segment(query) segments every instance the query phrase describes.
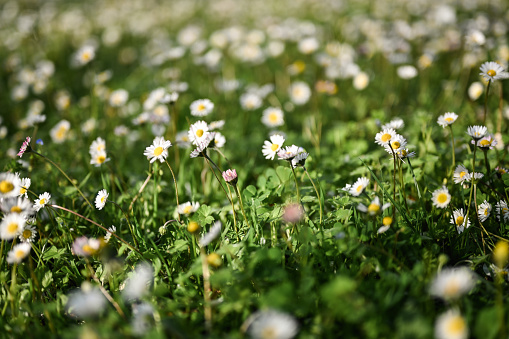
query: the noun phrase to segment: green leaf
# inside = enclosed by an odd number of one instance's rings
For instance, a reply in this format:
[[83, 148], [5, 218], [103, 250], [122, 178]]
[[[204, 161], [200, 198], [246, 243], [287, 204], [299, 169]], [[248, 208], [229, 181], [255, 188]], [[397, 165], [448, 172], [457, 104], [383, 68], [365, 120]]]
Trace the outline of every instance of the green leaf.
[[53, 280], [52, 272], [47, 270], [42, 280], [42, 286], [45, 288], [50, 285]]
[[292, 175], [292, 171], [290, 168], [281, 166], [279, 166], [276, 168], [276, 172], [278, 176], [281, 180], [283, 182], [291, 180]]
[[488, 339], [492, 339], [496, 337], [498, 331], [497, 320], [497, 312], [496, 308], [492, 307], [493, 308], [485, 308], [480, 311], [476, 318], [476, 321], [474, 329], [474, 333], [475, 337], [479, 338]]
[[44, 253], [42, 257], [45, 260], [53, 259], [57, 259], [61, 257], [60, 256], [66, 252], [66, 248], [58, 249], [54, 246], [52, 246], [46, 251]]
[[176, 253], [184, 251], [188, 249], [188, 241], [183, 239], [180, 239], [176, 240], [173, 246], [169, 251], [170, 254]]

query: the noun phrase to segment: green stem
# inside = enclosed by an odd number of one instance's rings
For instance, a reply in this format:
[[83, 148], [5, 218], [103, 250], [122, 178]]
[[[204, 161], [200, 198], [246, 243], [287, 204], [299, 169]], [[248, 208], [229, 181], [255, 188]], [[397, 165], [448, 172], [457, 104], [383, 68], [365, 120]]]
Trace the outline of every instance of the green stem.
[[240, 241], [237, 224], [235, 208], [234, 209], [233, 198], [230, 189], [229, 185], [227, 185], [228, 190], [229, 194], [231, 197], [230, 201], [232, 206], [232, 212], [234, 220], [234, 226], [237, 237], [237, 241]]
[[134, 241], [137, 248], [139, 248], [139, 245], [135, 236], [134, 231], [134, 230], [131, 224], [128, 216], [125, 212], [120, 205], [113, 201], [109, 200], [106, 200], [109, 202], [113, 204], [119, 208], [122, 212], [127, 222], [132, 236]]
[[473, 190], [476, 188], [475, 179], [475, 162], [477, 146], [477, 140], [474, 140], [473, 162], [473, 168], [471, 182], [471, 187], [470, 191], [469, 200], [467, 208], [466, 220], [468, 220], [469, 213], [470, 211], [472, 198], [473, 194]]
[[243, 216], [244, 216], [244, 220], [245, 220], [249, 228], [250, 228], [250, 225], [245, 212], [244, 209], [242, 200], [239, 189], [237, 185], [234, 185], [234, 188], [237, 196], [239, 200], [239, 202]]
[[211, 162], [221, 173], [221, 171], [217, 166], [205, 153], [206, 152], [202, 152], [203, 155], [206, 160], [208, 165], [210, 169], [213, 173], [220, 185], [228, 200], [233, 204], [232, 201], [226, 192], [225, 188], [223, 186], [221, 181], [218, 177], [216, 173], [210, 164]]
[[491, 80], [489, 80], [488, 83], [485, 95], [484, 108], [484, 112], [483, 123], [484, 127], [486, 125], [487, 109], [487, 104], [489, 91], [491, 83]]
[[[392, 152], [393, 156], [394, 165], [393, 174], [393, 201], [396, 202], [396, 154], [390, 143], [389, 142], [389, 146]], [[395, 219], [395, 207], [393, 207], [392, 210], [392, 216], [393, 222]]]
[[288, 162], [290, 166], [291, 167], [295, 182], [296, 185], [297, 201], [300, 205], [300, 192], [297, 178], [295, 173], [294, 168], [292, 165], [291, 161], [288, 161]]
[[[168, 167], [169, 168], [173, 178], [174, 182], [175, 189], [176, 195], [176, 200], [177, 206], [179, 205], [178, 192], [177, 182], [173, 171], [170, 165], [166, 159], [165, 160], [165, 161]], [[177, 214], [179, 223], [181, 222], [180, 215], [181, 214]]]
[[204, 290], [204, 307], [205, 327], [208, 333], [210, 333], [212, 329], [212, 312], [210, 302], [210, 294], [211, 290], [210, 281], [210, 273], [207, 260], [207, 255], [204, 248], [200, 246], [200, 250], [202, 265], [203, 280]]
[[31, 152], [41, 157], [52, 164], [54, 166], [64, 175], [67, 179], [76, 189], [79, 193], [84, 199], [91, 208], [93, 209], [93, 206], [81, 191], [78, 187], [62, 169], [54, 162], [52, 160], [37, 152], [32, 150]]
[[11, 301], [11, 311], [13, 316], [16, 316], [16, 308], [14, 304], [14, 302], [16, 298], [16, 285], [17, 281], [16, 276], [16, 272], [17, 264], [15, 263], [12, 268], [11, 275], [11, 280], [10, 295]]
[[487, 149], [483, 148], [482, 150], [483, 150], [485, 160], [485, 164], [487, 172], [487, 176], [491, 175], [490, 174], [490, 170], [491, 172], [490, 166], [487, 155]]
[[455, 148], [454, 137], [453, 132], [452, 125], [448, 125], [450, 129], [451, 135], [452, 154], [452, 163], [451, 176], [453, 172], [454, 174], [455, 164]]
[[323, 235], [322, 221], [323, 219], [323, 207], [321, 201], [321, 197], [313, 181], [310, 176], [309, 172], [307, 171], [306, 167], [303, 166], [303, 168], [308, 177], [311, 182], [317, 196], [319, 204], [320, 219], [320, 223], [322, 235]]

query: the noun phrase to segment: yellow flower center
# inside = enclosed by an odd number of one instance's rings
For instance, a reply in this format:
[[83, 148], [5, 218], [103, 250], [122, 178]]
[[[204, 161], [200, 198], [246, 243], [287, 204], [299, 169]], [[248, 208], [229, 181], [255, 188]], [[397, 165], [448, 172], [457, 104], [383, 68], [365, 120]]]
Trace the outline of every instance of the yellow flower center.
[[24, 187], [21, 187], [20, 190], [20, 195], [22, 195], [26, 193], [27, 191], [28, 190]]
[[271, 149], [272, 151], [276, 151], [279, 147], [279, 145], [277, 144], [272, 144]]
[[386, 133], [382, 135], [381, 138], [382, 142], [386, 143], [386, 142], [390, 141], [392, 137], [391, 134], [387, 133]]
[[443, 193], [440, 193], [437, 198], [438, 203], [442, 204], [446, 202], [447, 200], [447, 194]]
[[83, 251], [87, 254], [93, 254], [95, 251], [96, 250], [89, 245], [90, 244], [85, 244], [82, 248]]
[[105, 201], [105, 198], [107, 197], [103, 196], [102, 196], [100, 200], [102, 204], [103, 203], [104, 205]]
[[276, 123], [278, 121], [278, 117], [277, 114], [273, 113], [272, 112], [269, 116], [269, 121], [273, 123]]
[[453, 122], [454, 119], [452, 117], [448, 117], [444, 119], [445, 121], [449, 123]]
[[204, 109], [206, 108], [205, 105], [201, 104], [200, 104], [197, 106], [197, 110], [200, 111], [206, 110]]
[[24, 257], [25, 256], [25, 252], [22, 250], [18, 249], [15, 253], [15, 257], [19, 259]]
[[444, 295], [447, 297], [455, 297], [458, 293], [460, 288], [459, 284], [455, 281], [451, 281], [445, 286], [444, 291]]
[[185, 214], [189, 214], [191, 212], [192, 208], [192, 206], [190, 205], [188, 206], [187, 206], [183, 209], [183, 213]]
[[482, 147], [486, 147], [491, 145], [491, 142], [489, 140], [485, 139], [484, 139], [479, 142]]
[[107, 158], [103, 155], [101, 155], [97, 157], [97, 162], [100, 164], [104, 163], [104, 162], [106, 159]]
[[488, 70], [487, 73], [488, 75], [493, 77], [494, 76], [497, 74], [495, 70]]
[[156, 147], [153, 152], [155, 156], [158, 156], [162, 154], [163, 150], [163, 148], [159, 146], [160, 147]]
[[10, 222], [12, 223], [8, 224], [7, 229], [8, 233], [10, 233], [11, 234], [16, 232], [18, 228], [18, 224], [14, 222]]
[[383, 225], [388, 226], [392, 224], [392, 217], [387, 216], [383, 218], [383, 222], [382, 220]]
[[61, 127], [61, 129], [60, 127], [56, 133], [56, 136], [58, 140], [64, 139], [65, 138], [66, 130], [65, 128]]
[[199, 137], [202, 137], [204, 133], [205, 132], [201, 129], [200, 129], [196, 131], [196, 135]]
[[44, 199], [41, 199], [39, 203], [40, 205], [44, 205], [46, 202], [47, 201], [43, 198]]
[[29, 239], [31, 237], [32, 233], [29, 229], [25, 229], [22, 234], [23, 238], [25, 239]]
[[82, 55], [82, 61], [86, 61], [90, 60], [91, 56], [90, 53], [86, 52], [85, 51]]
[[18, 206], [13, 206], [10, 210], [10, 212], [15, 213], [21, 213], [22, 211], [22, 209]]
[[368, 208], [368, 212], [371, 214], [375, 214], [379, 212], [380, 208], [380, 205], [379, 204], [371, 203]]
[[4, 180], [0, 182], [0, 192], [5, 194], [13, 190], [14, 189], [14, 185], [11, 182]]
[[272, 327], [267, 327], [263, 329], [261, 333], [261, 338], [266, 339], [273, 339], [278, 338], [277, 331]]
[[462, 178], [464, 178], [462, 177], [466, 175], [466, 172], [465, 171], [461, 171], [459, 174], [459, 177]]
[[462, 225], [464, 221], [464, 217], [460, 216], [459, 215], [456, 219], [456, 225], [460, 226], [461, 225]]
[[447, 326], [447, 328], [448, 332], [451, 337], [456, 336], [460, 333], [464, 332], [465, 328], [465, 322], [463, 318], [459, 316], [456, 316], [450, 320]]
[[400, 142], [396, 141], [394, 143], [393, 141], [391, 145], [394, 150], [398, 149], [401, 145]]
[[364, 186], [360, 185], [356, 188], [356, 192], [358, 193], [362, 191], [363, 187]]
[[487, 207], [484, 211], [484, 215], [487, 216], [488, 215], [488, 211]]

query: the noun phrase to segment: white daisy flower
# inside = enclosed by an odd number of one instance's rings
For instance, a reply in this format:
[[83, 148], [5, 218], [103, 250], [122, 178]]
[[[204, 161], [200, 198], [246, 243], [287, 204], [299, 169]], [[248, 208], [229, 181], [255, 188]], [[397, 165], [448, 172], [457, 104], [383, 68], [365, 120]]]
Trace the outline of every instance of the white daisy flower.
[[206, 246], [209, 244], [220, 235], [222, 226], [220, 221], [216, 221], [214, 224], [207, 233], [203, 235], [201, 239], [199, 241], [199, 246], [202, 247]]
[[261, 120], [263, 124], [267, 126], [268, 127], [275, 127], [282, 126], [284, 123], [284, 114], [282, 110], [278, 108], [274, 107], [269, 107], [263, 111], [263, 115]]
[[382, 223], [383, 225], [377, 230], [377, 234], [381, 234], [386, 232], [390, 227], [393, 221], [392, 217], [388, 216], [385, 216], [382, 221]]
[[65, 120], [62, 120], [50, 130], [50, 136], [53, 142], [57, 144], [63, 143], [68, 137], [70, 129], [71, 126], [69, 121]]
[[304, 148], [294, 145], [290, 146], [286, 146], [283, 150], [283, 148], [280, 149], [277, 154], [278, 156], [278, 160], [286, 160], [290, 161], [299, 154], [303, 152], [304, 152]]
[[301, 153], [300, 153], [292, 159], [291, 163], [294, 168], [298, 166], [304, 166], [305, 162], [309, 155], [309, 153], [303, 152]]
[[400, 147], [396, 152], [397, 157], [400, 159], [404, 162], [404, 159], [411, 158], [415, 157], [416, 153], [412, 151], [409, 151], [409, 149]]
[[89, 153], [91, 154], [97, 152], [101, 152], [106, 151], [106, 147], [105, 140], [100, 137], [99, 137], [93, 141], [89, 148]]
[[311, 90], [308, 84], [304, 82], [300, 81], [298, 81], [291, 84], [288, 90], [290, 98], [290, 99], [294, 104], [298, 105], [302, 105], [306, 104], [309, 100], [311, 96]]
[[492, 62], [486, 62], [482, 64], [480, 68], [481, 72], [482, 73], [478, 73], [487, 81], [493, 81], [501, 79], [508, 79], [509, 75], [504, 69], [501, 65], [495, 62], [491, 61]]
[[115, 107], [120, 107], [124, 106], [129, 98], [129, 93], [124, 89], [117, 89], [112, 92], [109, 96], [109, 102], [110, 106]]
[[375, 143], [379, 144], [380, 146], [384, 146], [388, 145], [391, 141], [397, 134], [395, 130], [391, 128], [387, 128], [389, 129], [384, 129], [380, 132], [376, 134], [375, 139]]
[[95, 50], [94, 46], [86, 45], [82, 47], [75, 53], [74, 58], [75, 63], [79, 66], [83, 66], [83, 65], [87, 64], [95, 58]]
[[7, 172], [3, 172], [5, 173], [0, 173], [0, 198], [16, 197], [16, 196], [20, 195], [21, 189], [21, 181], [19, 177], [15, 174]]
[[19, 236], [19, 240], [22, 242], [26, 242], [30, 243], [33, 242], [37, 234], [37, 231], [35, 227], [30, 225], [25, 225], [24, 229], [23, 230]]
[[217, 129], [222, 129], [224, 127], [225, 121], [226, 120], [220, 120], [218, 121], [212, 121], [208, 126], [211, 131]]
[[438, 117], [437, 123], [442, 127], [444, 128], [453, 123], [457, 120], [458, 116], [456, 113], [450, 112], [448, 112]]
[[465, 215], [462, 208], [453, 211], [453, 215], [450, 220], [451, 224], [455, 225], [457, 229], [458, 233], [462, 233], [465, 229], [470, 227], [470, 223], [469, 219], [465, 219]]
[[154, 272], [152, 266], [146, 262], [142, 262], [136, 266], [135, 270], [125, 283], [125, 286], [122, 292], [124, 299], [129, 300], [136, 300], [141, 298], [147, 294], [152, 284], [154, 276]]
[[212, 145], [213, 148], [214, 144], [212, 141], [213, 141], [217, 132], [210, 132], [212, 133], [208, 133], [207, 137], [203, 140], [199, 142], [198, 143], [196, 148], [191, 152], [190, 156], [191, 158], [195, 158], [201, 156], [203, 156], [203, 151], [207, 148]]
[[476, 173], [468, 173], [465, 177], [465, 181], [471, 182], [472, 180], [473, 177], [475, 181], [476, 180], [480, 179], [484, 177], [484, 174], [479, 172], [474, 172]]
[[430, 286], [430, 294], [447, 301], [457, 299], [470, 291], [475, 286], [476, 280], [471, 270], [463, 266], [464, 267], [452, 268], [445, 268], [437, 274]]
[[469, 86], [468, 91], [469, 98], [473, 101], [477, 100], [482, 94], [484, 91], [484, 86], [482, 83], [478, 82], [474, 82]]
[[30, 252], [31, 248], [31, 244], [27, 242], [23, 243], [21, 243], [14, 246], [12, 250], [8, 252], [7, 258], [7, 262], [10, 264], [17, 264], [21, 262], [25, 257], [27, 257]]
[[167, 149], [172, 146], [170, 141], [164, 139], [164, 137], [156, 137], [153, 141], [152, 145], [147, 147], [143, 153], [151, 163], [156, 162], [154, 161], [159, 160], [162, 164], [165, 160], [168, 155]]
[[415, 77], [418, 75], [418, 71], [417, 70], [414, 66], [410, 65], [402, 65], [404, 66], [399, 66], [397, 69], [397, 74], [401, 79], [405, 79], [405, 80], [414, 78]]
[[443, 187], [434, 191], [432, 195], [432, 202], [435, 207], [442, 208], [446, 208], [448, 205], [451, 199], [451, 195], [449, 194], [448, 190], [444, 185]]
[[369, 179], [365, 177], [359, 177], [354, 184], [349, 187], [348, 192], [353, 196], [359, 196], [369, 184]]
[[[482, 149], [486, 150], [489, 149], [494, 149], [492, 148], [498, 144], [498, 143], [493, 134], [487, 134], [479, 140], [477, 142], [477, 146]], [[472, 142], [473, 143], [474, 143], [473, 139]]]
[[224, 136], [219, 132], [215, 132], [214, 137], [214, 147], [221, 148], [225, 145], [226, 140]]
[[26, 224], [25, 217], [17, 213], [10, 213], [5, 216], [0, 224], [0, 238], [3, 240], [10, 240], [14, 238], [20, 234], [23, 230]]
[[285, 141], [285, 138], [281, 135], [277, 134], [270, 136], [270, 141], [264, 141], [264, 145], [262, 149], [262, 154], [266, 157], [264, 158], [269, 159], [273, 160], [278, 151], [280, 150], [282, 146]]
[[188, 148], [191, 144], [188, 133], [188, 131], [181, 131], [177, 133], [176, 138], [176, 142], [178, 147], [181, 148]]
[[461, 184], [465, 183], [464, 182], [468, 177], [469, 172], [468, 171], [463, 165], [458, 165], [454, 171], [453, 173], [453, 177], [454, 183]]
[[397, 152], [402, 149], [405, 149], [407, 145], [407, 140], [402, 136], [398, 134], [396, 134], [391, 140], [391, 141], [384, 146], [385, 150], [390, 154], [392, 154], [393, 150], [395, 152]]
[[27, 198], [21, 196], [17, 197], [4, 198], [0, 203], [0, 209], [5, 213], [14, 213], [26, 215], [30, 215], [33, 214], [33, 210], [31, 201]]
[[243, 325], [242, 328], [247, 331], [250, 337], [254, 339], [265, 339], [269, 338], [280, 339], [290, 339], [295, 337], [298, 332], [298, 324], [294, 317], [288, 314], [274, 310], [265, 310], [263, 311], [258, 311], [250, 316], [246, 320]]
[[469, 335], [469, 332], [467, 324], [465, 320], [461, 315], [458, 310], [449, 310], [438, 317], [435, 324], [435, 339], [467, 339]]
[[109, 196], [108, 192], [104, 189], [103, 189], [98, 192], [98, 193], [95, 200], [95, 205], [98, 210], [99, 210], [103, 209], [107, 201], [108, 196]]
[[192, 213], [196, 212], [200, 206], [201, 205], [197, 202], [188, 202], [178, 205], [177, 210], [177, 211], [179, 214], [188, 216]]
[[108, 231], [104, 237], [104, 242], [107, 243], [109, 242], [113, 232], [114, 233], [116, 232], [116, 228], [113, 224], [112, 226], [108, 228]]
[[193, 101], [190, 106], [191, 115], [196, 116], [205, 116], [211, 113], [214, 107], [214, 104], [208, 99], [198, 99], [200, 100]]
[[51, 195], [47, 192], [44, 193], [39, 195], [39, 199], [36, 199], [33, 207], [37, 212], [42, 208], [46, 206], [50, 202], [51, 198]]
[[262, 103], [262, 99], [258, 94], [254, 93], [249, 93], [249, 92], [241, 95], [240, 100], [241, 107], [245, 110], [250, 111], [255, 110], [261, 107], [263, 102]]
[[482, 222], [486, 221], [489, 216], [490, 216], [492, 208], [491, 204], [485, 200], [484, 201], [484, 202], [479, 205], [478, 208], [478, 212], [479, 220]]
[[29, 188], [31, 184], [31, 179], [29, 178], [21, 178], [19, 194], [20, 197], [23, 196], [26, 198], [28, 198], [27, 193]]
[[395, 118], [388, 123], [381, 126], [382, 131], [383, 130], [386, 129], [392, 129], [396, 130], [401, 128], [404, 127], [404, 121], [400, 118]]
[[71, 293], [68, 297], [68, 300], [66, 305], [66, 309], [69, 314], [76, 316], [80, 318], [86, 318], [98, 315], [103, 311], [107, 304], [107, 300], [99, 289], [100, 288], [93, 287], [88, 281], [81, 284], [81, 289]]
[[378, 214], [389, 207], [390, 207], [390, 203], [387, 203], [383, 205], [382, 206], [378, 197], [375, 197], [371, 202], [369, 206], [366, 207], [364, 204], [360, 203], [357, 207], [357, 209], [372, 216], [374, 216]]
[[91, 157], [90, 164], [96, 166], [94, 167], [99, 167], [104, 163], [109, 161], [110, 159], [109, 157], [108, 159], [106, 152], [104, 151], [96, 151], [98, 152], [91, 153]]
[[469, 126], [467, 130], [467, 134], [468, 134], [476, 141], [484, 137], [487, 132], [487, 128], [484, 126], [480, 126], [476, 125], [474, 126]]
[[504, 222], [505, 222], [509, 221], [509, 210], [508, 206], [506, 202], [502, 200], [500, 200], [495, 206], [497, 214], [497, 218], [500, 222], [502, 217]]
[[196, 145], [201, 142], [205, 140], [208, 136], [210, 134], [208, 124], [204, 121], [200, 120], [190, 126], [190, 128], [188, 132], [189, 141]]

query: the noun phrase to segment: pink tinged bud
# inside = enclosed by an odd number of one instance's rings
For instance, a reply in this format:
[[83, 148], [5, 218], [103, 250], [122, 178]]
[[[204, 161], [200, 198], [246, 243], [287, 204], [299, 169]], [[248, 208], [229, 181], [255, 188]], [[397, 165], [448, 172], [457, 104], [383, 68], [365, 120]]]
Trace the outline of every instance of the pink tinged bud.
[[230, 168], [222, 173], [223, 178], [227, 183], [231, 183], [232, 185], [236, 184], [237, 180], [237, 174], [235, 169], [231, 170]]
[[18, 152], [17, 156], [22, 157], [22, 156], [27, 150], [27, 148], [29, 152], [30, 151], [29, 147], [31, 139], [30, 137], [26, 137], [26, 139], [23, 143], [21, 147], [19, 152]]

